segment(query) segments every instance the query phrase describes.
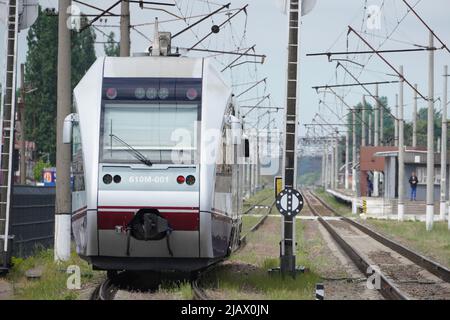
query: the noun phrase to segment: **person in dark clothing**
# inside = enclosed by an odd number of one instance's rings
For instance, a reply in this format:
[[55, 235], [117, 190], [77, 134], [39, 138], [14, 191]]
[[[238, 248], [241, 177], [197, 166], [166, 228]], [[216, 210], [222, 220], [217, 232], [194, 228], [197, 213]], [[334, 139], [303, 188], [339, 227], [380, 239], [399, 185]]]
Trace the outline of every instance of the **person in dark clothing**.
[[415, 173], [416, 172], [412, 172], [410, 179], [409, 177], [409, 181], [411, 188], [411, 195], [410, 197], [411, 201], [416, 201], [416, 192], [418, 181], [418, 179]]
[[371, 197], [372, 195], [373, 189], [373, 185], [372, 181], [369, 176], [368, 174], [367, 176], [367, 189], [368, 189], [367, 193], [368, 197]]

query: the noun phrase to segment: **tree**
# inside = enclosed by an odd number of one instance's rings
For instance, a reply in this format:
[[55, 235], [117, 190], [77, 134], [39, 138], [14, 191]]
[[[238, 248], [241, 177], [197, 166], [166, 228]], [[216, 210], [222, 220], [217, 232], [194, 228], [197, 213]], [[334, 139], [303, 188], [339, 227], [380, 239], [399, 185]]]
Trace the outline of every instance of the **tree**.
[[115, 41], [115, 36], [114, 32], [111, 31], [108, 36], [107, 39], [106, 44], [104, 44], [104, 51], [106, 56], [120, 56], [120, 47], [116, 40]]
[[[49, 154], [49, 160], [54, 166], [56, 157], [56, 120], [57, 88], [58, 18], [53, 15], [47, 15], [40, 6], [37, 21], [30, 29], [27, 36], [28, 48], [26, 63], [25, 82], [37, 90], [28, 95], [25, 113], [25, 139], [35, 142], [38, 154]], [[72, 32], [72, 88], [76, 85], [96, 58], [94, 46], [95, 33], [89, 28], [80, 33]], [[87, 17], [82, 17], [85, 22]]]

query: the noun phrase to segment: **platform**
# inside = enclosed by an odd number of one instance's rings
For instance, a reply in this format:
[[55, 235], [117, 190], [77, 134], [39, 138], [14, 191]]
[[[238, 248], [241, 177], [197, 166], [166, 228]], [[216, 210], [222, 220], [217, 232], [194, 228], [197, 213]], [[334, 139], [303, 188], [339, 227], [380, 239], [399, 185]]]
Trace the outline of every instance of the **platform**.
[[[398, 216], [397, 217], [398, 199], [385, 199], [381, 197], [360, 197], [356, 199], [356, 204], [361, 213], [361, 217], [366, 218], [386, 219], [391, 220], [397, 220]], [[426, 211], [426, 205], [425, 201], [413, 201], [405, 200], [405, 209], [404, 220], [415, 221], [425, 221]], [[345, 190], [337, 189], [339, 190], [327, 189], [326, 192], [342, 201], [348, 203], [350, 207], [355, 198], [351, 190]], [[434, 218], [435, 221], [440, 221], [440, 205], [439, 201], [435, 201]]]

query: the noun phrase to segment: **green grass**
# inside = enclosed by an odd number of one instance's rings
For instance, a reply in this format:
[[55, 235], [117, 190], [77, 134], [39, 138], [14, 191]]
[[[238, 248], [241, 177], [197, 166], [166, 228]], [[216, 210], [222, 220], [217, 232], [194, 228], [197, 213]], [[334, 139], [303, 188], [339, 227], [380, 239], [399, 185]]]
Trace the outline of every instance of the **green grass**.
[[349, 216], [352, 215], [351, 211], [351, 207], [347, 205], [336, 200], [335, 197], [329, 194], [322, 188], [318, 188], [315, 190], [315, 194], [325, 201], [326, 203], [340, 214], [345, 216]]
[[406, 221], [402, 222], [371, 219], [367, 219], [366, 222], [380, 232], [400, 241], [409, 247], [435, 260], [437, 260], [448, 267], [450, 267], [450, 233], [447, 222], [435, 222], [432, 231], [426, 231], [425, 223], [416, 221]]
[[[81, 260], [73, 250], [69, 261], [58, 263], [54, 262], [53, 249], [47, 249], [45, 250], [38, 250], [35, 255], [24, 259], [20, 258], [12, 258], [13, 265], [7, 276], [7, 280], [13, 285], [14, 291], [13, 299], [26, 300], [73, 300], [79, 297], [80, 290], [71, 290], [67, 289], [67, 280], [70, 275], [66, 271], [68, 266], [72, 265], [76, 265], [80, 267], [81, 275], [81, 286], [93, 281], [102, 276], [102, 272], [94, 272], [87, 262]], [[34, 268], [42, 268], [42, 276], [38, 279], [28, 279], [24, 273], [28, 270]]]
[[[316, 283], [320, 282], [320, 278], [311, 268], [312, 265], [303, 251], [303, 226], [300, 222], [296, 224], [297, 254], [297, 265], [302, 265], [310, 269], [307, 273], [299, 274], [294, 280], [290, 277], [283, 278], [278, 274], [269, 275], [268, 269], [279, 266], [279, 260], [278, 243], [280, 239], [280, 233], [265, 232], [260, 230], [249, 235], [248, 241], [249, 245], [261, 246], [271, 246], [270, 252], [251, 250], [244, 249], [231, 257], [230, 260], [231, 264], [225, 264], [220, 266], [211, 274], [210, 279], [212, 287], [217, 288], [224, 295], [223, 299], [268, 299], [272, 300], [283, 299], [292, 299], [303, 300], [314, 299], [314, 293]], [[279, 228], [279, 218], [269, 217], [266, 222], [272, 219], [272, 223], [277, 220], [277, 231]], [[237, 263], [243, 269], [238, 272], [229, 265], [235, 266]]]
[[242, 211], [245, 212], [255, 205], [266, 205], [270, 206], [273, 202], [275, 200], [274, 189], [270, 188], [268, 189], [264, 189], [259, 191], [254, 195], [248, 199], [244, 201]]
[[156, 293], [160, 295], [160, 299], [164, 299], [165, 296], [179, 300], [193, 300], [193, 294], [191, 284], [187, 280], [180, 283], [177, 281], [171, 281], [163, 282], [160, 286]]
[[318, 281], [318, 277], [310, 272], [300, 274], [294, 279], [290, 277], [283, 278], [280, 274], [269, 275], [265, 267], [269, 265], [272, 267], [278, 265], [278, 261], [275, 263], [267, 263], [251, 273], [244, 275], [235, 273], [219, 268], [216, 272], [221, 274], [217, 281], [217, 285], [221, 290], [226, 292], [226, 299], [248, 299], [254, 296], [262, 299], [277, 300], [286, 300], [290, 299], [303, 300], [309, 300], [314, 298], [314, 291], [315, 285]]
[[261, 218], [261, 217], [245, 215], [243, 216], [242, 217], [242, 227], [241, 236], [245, 235]]

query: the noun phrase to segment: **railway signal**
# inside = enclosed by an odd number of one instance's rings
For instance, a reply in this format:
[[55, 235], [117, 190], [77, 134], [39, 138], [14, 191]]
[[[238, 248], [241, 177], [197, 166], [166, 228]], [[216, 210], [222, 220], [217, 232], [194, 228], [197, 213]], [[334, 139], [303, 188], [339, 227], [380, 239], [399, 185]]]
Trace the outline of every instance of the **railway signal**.
[[280, 213], [285, 217], [295, 217], [302, 210], [304, 202], [303, 198], [299, 191], [291, 188], [286, 188], [277, 195], [276, 202], [276, 206]]
[[[315, 4], [316, 0], [305, 0], [301, 1], [295, 0], [290, 0], [289, 9], [289, 32], [288, 55], [287, 88], [287, 101], [286, 106], [284, 147], [283, 164], [283, 174], [284, 190], [291, 194], [300, 194], [294, 188], [296, 184], [297, 150], [297, 84], [298, 62], [298, 46], [300, 14], [305, 15], [311, 11]], [[283, 275], [288, 274], [295, 276], [298, 271], [302, 271], [305, 269], [296, 267], [295, 223], [295, 215], [284, 215], [282, 219], [282, 238], [280, 248], [280, 271]], [[285, 196], [282, 191], [281, 198]]]

